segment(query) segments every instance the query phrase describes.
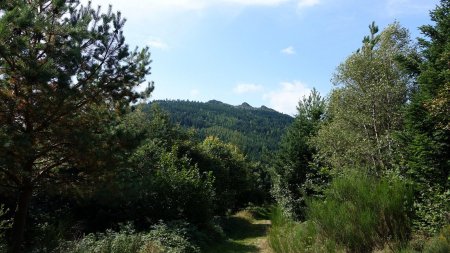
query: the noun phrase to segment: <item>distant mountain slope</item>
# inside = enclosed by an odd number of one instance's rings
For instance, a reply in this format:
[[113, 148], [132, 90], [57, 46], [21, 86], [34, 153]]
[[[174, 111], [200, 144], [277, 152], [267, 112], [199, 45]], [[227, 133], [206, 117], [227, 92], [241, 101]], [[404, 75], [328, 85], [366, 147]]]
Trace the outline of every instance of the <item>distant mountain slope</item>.
[[287, 126], [291, 124], [293, 120], [291, 116], [280, 113], [264, 106], [259, 108], [255, 108], [246, 103], [238, 106], [234, 106], [214, 100], [204, 103], [204, 102], [161, 100], [151, 102], [157, 104], [163, 109], [170, 113], [173, 121], [187, 128], [195, 128], [201, 138], [211, 135], [217, 136], [224, 141], [234, 143], [252, 159], [257, 159], [261, 156], [262, 150], [273, 151], [277, 149], [279, 141]]

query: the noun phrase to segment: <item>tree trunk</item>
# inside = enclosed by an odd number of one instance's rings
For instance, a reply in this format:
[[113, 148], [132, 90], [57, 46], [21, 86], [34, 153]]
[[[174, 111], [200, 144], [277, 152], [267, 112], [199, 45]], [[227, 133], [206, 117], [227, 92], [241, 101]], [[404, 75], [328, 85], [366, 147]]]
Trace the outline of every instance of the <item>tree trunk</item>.
[[32, 196], [32, 191], [33, 191], [31, 183], [28, 183], [22, 188], [19, 194], [18, 202], [17, 207], [14, 218], [13, 225], [13, 231], [12, 244], [9, 253], [18, 253], [22, 252], [22, 247], [26, 226], [26, 222], [28, 214], [28, 211]]

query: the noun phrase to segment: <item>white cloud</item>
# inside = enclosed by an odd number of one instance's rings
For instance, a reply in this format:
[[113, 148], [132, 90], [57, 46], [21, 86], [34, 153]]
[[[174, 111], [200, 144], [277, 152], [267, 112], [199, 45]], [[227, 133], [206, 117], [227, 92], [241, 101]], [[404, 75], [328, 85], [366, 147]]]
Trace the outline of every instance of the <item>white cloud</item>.
[[288, 55], [292, 55], [296, 54], [296, 52], [293, 46], [290, 46], [281, 50], [281, 53]]
[[169, 49], [169, 45], [159, 38], [152, 38], [154, 39], [150, 39], [147, 44], [151, 49], [153, 48], [165, 50]]
[[197, 89], [192, 89], [191, 91], [190, 89], [190, 94], [191, 98], [195, 98], [199, 96], [200, 95], [200, 91]]
[[250, 93], [259, 92], [263, 90], [263, 86], [257, 84], [245, 83], [239, 83], [233, 88], [233, 92], [239, 94]]
[[[310, 7], [318, 4], [320, 0], [144, 0], [146, 1], [140, 0], [92, 0], [94, 5], [101, 5], [106, 7], [107, 5], [112, 4], [115, 9], [133, 9], [140, 12], [144, 12], [150, 16], [159, 11], [196, 11], [206, 9], [210, 7], [227, 5], [246, 6], [276, 6], [287, 3], [298, 1], [298, 7]], [[82, 0], [83, 4], [87, 2], [87, 0]]]
[[303, 8], [310, 7], [317, 5], [320, 3], [320, 0], [299, 0], [298, 5], [299, 8]]
[[276, 110], [293, 116], [296, 112], [296, 107], [299, 101], [303, 96], [307, 96], [311, 90], [304, 83], [297, 81], [291, 82], [283, 82], [279, 84], [279, 89], [265, 94], [263, 98], [269, 102], [269, 107], [270, 107]]
[[434, 1], [412, 0], [388, 0], [386, 1], [386, 5], [387, 13], [391, 16], [406, 15], [413, 14], [420, 14], [428, 11], [434, 8], [435, 4]]

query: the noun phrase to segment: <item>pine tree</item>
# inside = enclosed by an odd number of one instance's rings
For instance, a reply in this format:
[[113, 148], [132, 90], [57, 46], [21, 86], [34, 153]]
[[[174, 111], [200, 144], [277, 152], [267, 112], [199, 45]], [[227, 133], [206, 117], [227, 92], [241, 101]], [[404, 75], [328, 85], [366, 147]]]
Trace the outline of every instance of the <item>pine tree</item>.
[[[450, 211], [450, 207], [447, 200], [450, 195], [450, 87], [450, 1], [442, 0], [440, 5], [430, 13], [434, 25], [426, 25], [419, 28], [426, 37], [419, 39], [422, 58], [416, 69], [418, 87], [407, 108], [406, 121], [406, 131], [402, 136], [405, 144], [406, 172], [416, 183], [418, 194], [418, 207], [422, 208], [418, 216], [424, 221], [421, 226], [435, 233], [443, 225], [445, 213], [444, 208]], [[443, 208], [436, 208], [438, 206]]]
[[281, 141], [275, 164], [275, 169], [274, 186], [272, 191], [278, 203], [284, 210], [288, 214], [300, 219], [304, 218], [305, 198], [314, 194], [313, 189], [307, 185], [313, 178], [318, 176], [318, 172], [316, 167], [312, 165], [316, 151], [311, 141], [312, 137], [316, 135], [325, 114], [325, 101], [316, 89], [313, 89], [310, 95], [299, 101], [297, 108], [297, 114], [292, 124], [287, 130]]
[[106, 13], [101, 12], [100, 7], [93, 9], [90, 5], [82, 6], [75, 0], [13, 0], [0, 2], [0, 92], [0, 176], [4, 185], [16, 189], [18, 198], [14, 219], [11, 252], [20, 252], [26, 226], [27, 214], [33, 194], [38, 190], [40, 182], [50, 176], [54, 179], [63, 168], [75, 168], [92, 161], [86, 161], [90, 137], [99, 134], [112, 113], [121, 113], [133, 102], [148, 96], [154, 86], [150, 82], [145, 92], [137, 93], [133, 88], [142, 83], [149, 72], [150, 56], [147, 48], [140, 50], [129, 50], [123, 35], [123, 27], [125, 22], [120, 13], [113, 13], [110, 6]]

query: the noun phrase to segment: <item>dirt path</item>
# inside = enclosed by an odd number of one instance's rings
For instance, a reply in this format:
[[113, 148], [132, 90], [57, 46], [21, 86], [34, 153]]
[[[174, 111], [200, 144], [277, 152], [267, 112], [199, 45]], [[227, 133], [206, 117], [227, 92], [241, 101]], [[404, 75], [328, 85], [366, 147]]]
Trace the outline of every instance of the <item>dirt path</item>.
[[224, 225], [224, 230], [229, 239], [213, 248], [209, 249], [206, 253], [272, 253], [267, 242], [267, 233], [270, 226], [270, 220], [264, 219], [256, 219], [248, 211], [241, 211], [227, 219]]

